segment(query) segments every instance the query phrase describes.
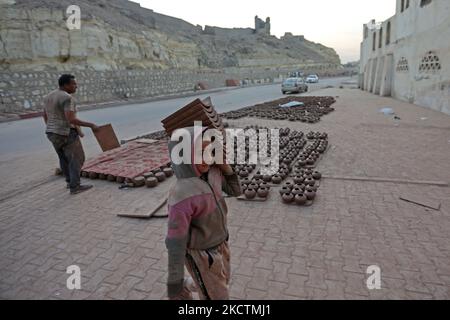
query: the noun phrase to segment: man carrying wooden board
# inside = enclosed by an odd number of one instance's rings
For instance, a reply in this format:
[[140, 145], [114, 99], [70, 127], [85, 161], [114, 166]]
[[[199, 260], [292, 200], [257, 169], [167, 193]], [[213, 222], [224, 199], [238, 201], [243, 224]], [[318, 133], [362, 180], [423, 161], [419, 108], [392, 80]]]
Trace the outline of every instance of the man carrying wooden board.
[[69, 74], [63, 74], [59, 79], [59, 88], [48, 94], [44, 99], [44, 118], [46, 125], [46, 133], [48, 138], [52, 144], [59, 158], [60, 166], [67, 183], [67, 187], [72, 195], [83, 192], [92, 188], [92, 185], [80, 185], [80, 178], [81, 169], [85, 160], [84, 151], [79, 138], [84, 136], [80, 127], [90, 127], [94, 132], [99, 129], [95, 124], [83, 121], [77, 118], [77, 110], [75, 102], [72, 96], [76, 91], [77, 87], [77, 83], [74, 76]]

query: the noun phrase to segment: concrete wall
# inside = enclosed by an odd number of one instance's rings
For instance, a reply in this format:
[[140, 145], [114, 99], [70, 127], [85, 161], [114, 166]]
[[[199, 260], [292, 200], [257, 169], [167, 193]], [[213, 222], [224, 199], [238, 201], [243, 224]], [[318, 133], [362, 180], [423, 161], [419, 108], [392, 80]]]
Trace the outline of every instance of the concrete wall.
[[[397, 0], [396, 15], [381, 23], [381, 28], [366, 31], [368, 25], [364, 25], [364, 39], [361, 45], [360, 87], [364, 90], [384, 96], [392, 96], [396, 98], [446, 113], [450, 115], [450, 1], [434, 0], [429, 4], [423, 7], [420, 6], [421, 0], [411, 0], [408, 8], [401, 9], [401, 0]], [[390, 44], [386, 43], [388, 24], [390, 24]], [[379, 40], [382, 31], [382, 46], [379, 48]], [[376, 49], [373, 51], [373, 40], [375, 36]], [[433, 61], [437, 56], [439, 60]]]

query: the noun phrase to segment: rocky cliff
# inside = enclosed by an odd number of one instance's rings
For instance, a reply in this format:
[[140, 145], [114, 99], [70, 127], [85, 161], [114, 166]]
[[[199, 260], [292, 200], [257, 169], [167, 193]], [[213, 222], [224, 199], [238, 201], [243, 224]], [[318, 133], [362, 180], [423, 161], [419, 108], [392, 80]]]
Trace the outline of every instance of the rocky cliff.
[[258, 33], [253, 29], [229, 29], [195, 26], [182, 20], [159, 14], [151, 10], [142, 8], [139, 4], [124, 0], [77, 0], [76, 4], [81, 8], [81, 30], [69, 30], [66, 25], [67, 16], [66, 9], [74, 2], [70, 0], [0, 0], [0, 54], [1, 70], [6, 71], [116, 70], [169, 69], [196, 70], [238, 70], [243, 69], [278, 70], [313, 66], [323, 70], [337, 68], [340, 64], [340, 59], [334, 50], [307, 40], [300, 36], [296, 37], [289, 34], [280, 39], [270, 35]]

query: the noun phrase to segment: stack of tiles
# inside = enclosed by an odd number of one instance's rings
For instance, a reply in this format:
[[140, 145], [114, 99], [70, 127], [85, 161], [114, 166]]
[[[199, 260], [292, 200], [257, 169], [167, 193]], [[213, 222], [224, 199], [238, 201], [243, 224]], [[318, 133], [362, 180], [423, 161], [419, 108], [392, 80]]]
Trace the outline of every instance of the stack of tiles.
[[166, 118], [162, 122], [163, 126], [168, 135], [171, 136], [174, 131], [181, 128], [191, 127], [194, 126], [194, 122], [201, 122], [204, 128], [206, 127], [223, 131], [224, 127], [221, 119], [215, 110], [211, 102], [210, 97], [202, 101], [199, 99], [195, 100], [176, 112]]

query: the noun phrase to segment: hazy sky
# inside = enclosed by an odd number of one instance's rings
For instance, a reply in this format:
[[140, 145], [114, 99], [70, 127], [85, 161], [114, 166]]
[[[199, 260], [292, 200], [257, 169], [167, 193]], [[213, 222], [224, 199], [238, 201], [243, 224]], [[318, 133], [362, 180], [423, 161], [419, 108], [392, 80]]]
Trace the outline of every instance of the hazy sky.
[[270, 15], [272, 34], [280, 38], [286, 32], [291, 32], [296, 35], [303, 35], [309, 40], [335, 48], [340, 56], [343, 62], [359, 60], [359, 49], [362, 38], [362, 32], [363, 24], [368, 22], [372, 19], [379, 21], [385, 20], [395, 14], [395, 0], [283, 0], [261, 0], [257, 1], [251, 0], [132, 0], [148, 8], [152, 9], [156, 12], [179, 18], [195, 25], [209, 25], [229, 28], [234, 27], [254, 27], [254, 16], [257, 15], [264, 20]]

